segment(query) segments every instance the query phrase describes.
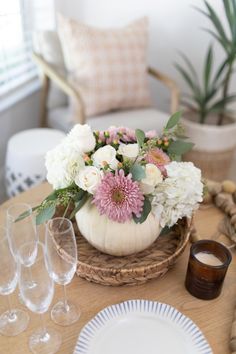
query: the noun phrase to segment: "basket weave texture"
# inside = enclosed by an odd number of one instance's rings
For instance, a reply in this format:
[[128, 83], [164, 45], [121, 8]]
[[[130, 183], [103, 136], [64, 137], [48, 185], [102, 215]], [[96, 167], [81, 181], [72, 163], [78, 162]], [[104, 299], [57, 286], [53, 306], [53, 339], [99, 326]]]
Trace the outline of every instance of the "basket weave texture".
[[[189, 239], [191, 228], [191, 221], [184, 218], [178, 222], [172, 231], [167, 234], [160, 235], [154, 243], [150, 247], [143, 251], [133, 255], [122, 257], [116, 257], [105, 254], [99, 251], [89, 244], [79, 232], [76, 222], [74, 223], [78, 252], [78, 260], [77, 273], [80, 277], [92, 282], [98, 283], [104, 285], [116, 286], [125, 285], [134, 285], [144, 283], [150, 279], [161, 277], [172, 267], [185, 248]], [[58, 245], [58, 249], [63, 255], [63, 257], [68, 258], [68, 254], [63, 251], [63, 245]]]

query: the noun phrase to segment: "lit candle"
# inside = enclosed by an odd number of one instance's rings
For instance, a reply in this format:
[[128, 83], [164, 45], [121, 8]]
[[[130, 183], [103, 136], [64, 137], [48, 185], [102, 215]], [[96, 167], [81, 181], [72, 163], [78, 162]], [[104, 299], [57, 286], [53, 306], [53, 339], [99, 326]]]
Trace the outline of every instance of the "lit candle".
[[214, 254], [206, 252], [200, 252], [195, 254], [195, 258], [196, 258], [201, 262], [208, 265], [213, 266], [219, 266], [223, 265], [223, 262], [217, 257]]
[[220, 295], [226, 273], [232, 257], [230, 252], [225, 246], [220, 243], [213, 240], [201, 240], [192, 244], [190, 249], [190, 253], [187, 272], [185, 281], [185, 285], [188, 291], [194, 296], [198, 298], [208, 300], [213, 299]]

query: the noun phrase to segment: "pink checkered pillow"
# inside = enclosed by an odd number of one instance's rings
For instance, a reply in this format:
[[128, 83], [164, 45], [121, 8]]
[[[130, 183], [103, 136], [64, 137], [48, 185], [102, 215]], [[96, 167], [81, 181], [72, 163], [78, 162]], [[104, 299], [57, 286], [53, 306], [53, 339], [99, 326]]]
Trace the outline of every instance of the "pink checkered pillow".
[[147, 52], [148, 30], [148, 22], [147, 18], [140, 19], [121, 29], [99, 29], [85, 25], [59, 15], [58, 18], [58, 29], [65, 59], [66, 67], [70, 78], [81, 94], [85, 104], [86, 117], [106, 112], [115, 109], [123, 109], [150, 106], [150, 94], [148, 86], [147, 69]]

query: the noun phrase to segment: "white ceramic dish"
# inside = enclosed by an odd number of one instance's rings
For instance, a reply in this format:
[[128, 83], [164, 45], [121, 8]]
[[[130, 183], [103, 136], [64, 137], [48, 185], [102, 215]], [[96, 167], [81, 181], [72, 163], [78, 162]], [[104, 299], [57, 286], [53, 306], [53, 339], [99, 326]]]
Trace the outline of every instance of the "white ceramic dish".
[[131, 300], [115, 305], [109, 306], [97, 314], [82, 330], [78, 339], [74, 354], [174, 354], [213, 354], [209, 345], [199, 328], [189, 319], [172, 306], [162, 303], [144, 300]]

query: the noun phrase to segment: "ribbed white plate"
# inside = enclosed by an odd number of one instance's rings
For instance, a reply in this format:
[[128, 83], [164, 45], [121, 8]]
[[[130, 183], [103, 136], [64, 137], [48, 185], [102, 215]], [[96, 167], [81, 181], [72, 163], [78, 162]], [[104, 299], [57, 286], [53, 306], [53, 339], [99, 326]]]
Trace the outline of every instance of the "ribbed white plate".
[[199, 328], [188, 318], [172, 306], [158, 302], [143, 300], [132, 300], [107, 307], [96, 315], [82, 330], [78, 339], [74, 354], [213, 354], [209, 345]]

